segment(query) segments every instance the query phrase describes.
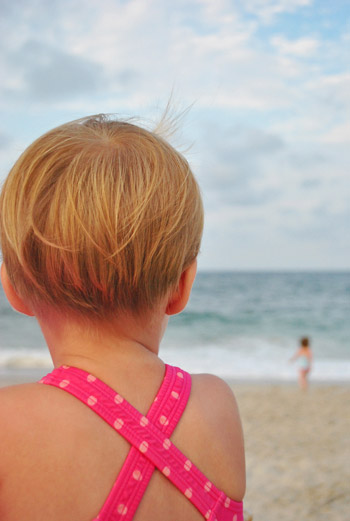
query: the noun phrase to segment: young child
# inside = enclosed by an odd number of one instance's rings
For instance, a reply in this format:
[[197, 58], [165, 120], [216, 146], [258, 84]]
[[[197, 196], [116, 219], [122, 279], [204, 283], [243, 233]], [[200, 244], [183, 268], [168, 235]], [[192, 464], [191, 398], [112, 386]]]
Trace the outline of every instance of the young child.
[[306, 336], [300, 339], [300, 346], [299, 348], [290, 360], [291, 361], [298, 360], [299, 370], [299, 385], [301, 389], [306, 390], [308, 387], [308, 376], [310, 372], [311, 368], [312, 360], [312, 352], [309, 344], [309, 340]]
[[55, 369], [38, 383], [8, 387], [0, 390], [0, 521], [92, 521], [181, 521], [243, 521], [242, 500], [245, 489], [245, 471], [243, 441], [238, 410], [231, 390], [222, 380], [210, 375], [189, 375], [183, 370], [166, 365], [157, 355], [168, 317], [185, 309], [196, 273], [196, 259], [200, 246], [203, 218], [202, 204], [198, 186], [186, 160], [158, 135], [130, 123], [112, 120], [104, 116], [95, 116], [62, 125], [39, 138], [18, 159], [3, 186], [0, 201], [0, 232], [3, 261], [1, 273], [3, 287], [11, 304], [17, 311], [35, 317], [43, 332]]

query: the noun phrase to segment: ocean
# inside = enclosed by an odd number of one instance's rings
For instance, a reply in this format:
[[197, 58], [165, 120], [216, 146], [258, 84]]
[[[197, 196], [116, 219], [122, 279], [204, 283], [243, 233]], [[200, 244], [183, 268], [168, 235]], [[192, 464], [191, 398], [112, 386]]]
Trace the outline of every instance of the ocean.
[[[301, 336], [310, 336], [314, 357], [314, 363], [311, 379], [322, 382], [350, 382], [350, 272], [224, 272], [212, 273], [200, 272], [197, 276], [188, 307], [182, 314], [172, 317], [161, 346], [160, 355], [164, 361], [181, 367], [190, 372], [210, 372], [225, 378], [252, 381], [291, 381], [297, 378], [297, 366], [288, 361], [296, 349]], [[0, 378], [9, 374], [31, 370], [46, 372], [52, 365], [40, 331], [34, 319], [23, 316], [11, 310], [1, 288], [0, 293]]]

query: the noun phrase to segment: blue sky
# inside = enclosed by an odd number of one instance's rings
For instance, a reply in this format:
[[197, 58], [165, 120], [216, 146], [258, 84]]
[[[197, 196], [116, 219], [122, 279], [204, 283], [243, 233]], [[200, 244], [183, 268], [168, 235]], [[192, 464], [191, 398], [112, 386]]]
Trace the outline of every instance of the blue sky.
[[182, 123], [181, 131], [174, 144], [188, 150], [187, 156], [201, 185], [206, 211], [206, 225], [199, 265], [201, 269], [348, 269], [350, 258], [350, 116], [350, 3], [346, 0], [321, 1], [315, 0], [182, 0], [171, 2], [159, 0], [20, 0], [15, 3], [4, 0], [1, 7], [0, 32], [1, 93], [0, 148], [0, 179], [4, 178], [11, 165], [25, 147], [41, 133], [63, 122], [92, 113], [111, 112], [126, 116], [137, 116], [156, 122], [173, 91], [174, 107], [180, 110], [194, 104]]

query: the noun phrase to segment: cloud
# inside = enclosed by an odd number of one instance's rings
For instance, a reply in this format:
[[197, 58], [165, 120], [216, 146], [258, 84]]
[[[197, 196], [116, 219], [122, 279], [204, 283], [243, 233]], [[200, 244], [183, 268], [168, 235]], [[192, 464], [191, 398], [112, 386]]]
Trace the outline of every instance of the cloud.
[[[203, 161], [200, 172], [200, 183], [203, 189], [206, 212], [206, 227], [203, 252], [210, 246], [221, 256], [223, 266], [227, 268], [234, 266], [249, 267], [275, 266], [278, 258], [285, 267], [299, 266], [324, 268], [328, 265], [344, 267], [344, 254], [349, 251], [350, 245], [346, 245], [342, 234], [347, 233], [350, 191], [346, 163], [347, 152], [331, 147], [324, 149], [316, 145], [303, 145], [302, 141], [283, 139], [281, 135], [255, 127], [239, 126], [228, 128], [222, 125], [208, 125], [212, 131], [204, 136], [201, 154]], [[209, 266], [212, 261], [212, 253], [208, 252], [201, 260], [201, 266]], [[342, 258], [336, 256], [341, 250]]]
[[310, 6], [313, 2], [313, 0], [251, 0], [248, 2], [244, 2], [244, 6], [247, 11], [253, 14], [259, 18], [265, 23], [270, 23], [274, 20], [277, 15], [284, 13], [292, 13], [296, 11], [301, 8]]
[[345, 144], [350, 145], [350, 122], [344, 122], [344, 123], [333, 126], [329, 131], [324, 133], [321, 138], [320, 141], [325, 144]]
[[204, 138], [205, 144], [201, 153], [203, 164], [201, 170], [200, 181], [206, 193], [210, 194], [206, 200], [208, 208], [216, 208], [220, 205], [227, 205], [260, 206], [272, 201], [279, 195], [280, 187], [271, 185], [266, 179], [265, 171], [269, 169], [269, 164], [285, 150], [285, 144], [280, 137], [263, 131], [257, 128], [238, 126], [226, 128], [218, 126], [214, 128], [210, 124], [211, 134], [206, 134]]
[[[196, 99], [203, 106], [208, 106], [265, 111], [277, 107], [285, 107], [292, 104], [296, 95], [289, 81], [290, 75], [301, 71], [296, 61], [283, 62], [280, 56], [273, 56], [257, 43], [256, 36], [257, 24], [244, 18], [232, 3], [225, 0], [167, 4], [158, 0], [151, 0], [146, 4], [139, 0], [129, 2], [102, 0], [99, 4], [77, 0], [45, 3], [37, 0], [32, 9], [28, 7], [15, 18], [21, 33], [17, 40], [10, 34], [8, 48], [12, 50], [8, 65], [12, 79], [5, 87], [7, 94], [25, 89], [36, 99], [53, 103], [74, 97], [97, 98], [101, 92], [114, 98], [118, 104], [134, 104], [135, 96], [144, 104], [147, 99], [168, 95], [174, 86], [182, 92], [183, 97], [191, 103]], [[289, 2], [253, 2], [258, 12], [294, 10], [306, 3], [293, 0]], [[32, 30], [40, 21], [40, 39]], [[36, 16], [40, 5], [40, 17]], [[45, 25], [50, 17], [50, 25]]]
[[320, 43], [316, 38], [305, 37], [293, 40], [289, 40], [282, 36], [275, 36], [271, 39], [271, 43], [276, 49], [276, 50], [282, 54], [292, 55], [300, 57], [307, 57], [311, 56], [319, 49]]
[[58, 100], [84, 95], [90, 92], [97, 92], [103, 84], [103, 73], [99, 65], [88, 60], [64, 52], [56, 48], [31, 40], [24, 45], [13, 57], [16, 67], [20, 72], [22, 79], [21, 85], [16, 94], [24, 97], [43, 102]]
[[[267, 244], [279, 244], [275, 257], [265, 256], [265, 262], [298, 262], [298, 232], [304, 247], [308, 240], [321, 257], [331, 244], [336, 254], [336, 226], [343, 231], [349, 197], [349, 141], [350, 79], [348, 71], [348, 29], [327, 16], [327, 7], [320, 15], [320, 4], [315, 0], [257, 0], [233, 2], [229, 0], [180, 0], [176, 2], [133, 0], [34, 0], [30, 3], [19, 0], [21, 4], [5, 1], [1, 25], [2, 32], [0, 96], [5, 133], [16, 137], [12, 142], [0, 141], [1, 165], [7, 165], [36, 136], [62, 122], [90, 113], [111, 111], [126, 114], [141, 114], [152, 119], [165, 104], [173, 88], [182, 107], [194, 103], [184, 135], [197, 143], [193, 157], [207, 208], [208, 248], [213, 250], [212, 265], [222, 262], [214, 259], [220, 249], [229, 260], [237, 251], [231, 245], [237, 241], [246, 246], [238, 255], [242, 266], [248, 255], [258, 266], [260, 250]], [[317, 259], [311, 248], [306, 253], [316, 263]], [[326, 235], [321, 245], [322, 225]]]

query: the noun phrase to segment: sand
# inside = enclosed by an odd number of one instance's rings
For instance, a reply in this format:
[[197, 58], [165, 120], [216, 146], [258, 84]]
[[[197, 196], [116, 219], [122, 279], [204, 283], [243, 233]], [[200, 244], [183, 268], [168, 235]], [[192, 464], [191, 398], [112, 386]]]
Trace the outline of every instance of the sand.
[[[236, 396], [241, 414], [245, 437], [247, 472], [247, 491], [245, 499], [245, 507], [253, 516], [253, 521], [350, 521], [350, 385], [312, 384], [307, 392], [300, 391], [296, 384], [254, 384], [230, 382]], [[37, 380], [44, 371], [34, 374], [15, 371], [9, 376], [0, 375], [0, 386]]]
[[265, 385], [232, 384], [240, 409], [245, 437], [247, 476], [247, 490], [244, 507], [253, 515], [253, 521], [350, 521], [350, 385], [312, 385], [307, 393], [299, 390], [296, 385]]

